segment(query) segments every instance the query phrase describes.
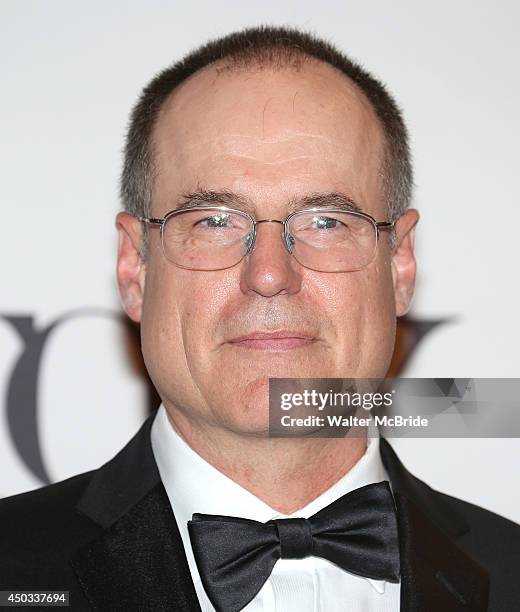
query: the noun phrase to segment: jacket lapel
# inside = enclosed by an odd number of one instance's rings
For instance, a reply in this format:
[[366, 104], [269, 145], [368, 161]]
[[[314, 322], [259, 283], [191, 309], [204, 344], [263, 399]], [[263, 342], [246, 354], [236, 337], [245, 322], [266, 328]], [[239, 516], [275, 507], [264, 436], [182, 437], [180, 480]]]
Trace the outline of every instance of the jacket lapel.
[[422, 612], [431, 610], [447, 612], [486, 612], [488, 603], [489, 579], [487, 572], [455, 543], [470, 527], [452, 510], [439, 494], [407, 472], [386, 440], [381, 440], [381, 455], [391, 481], [397, 511], [401, 564], [401, 612]]
[[77, 506], [77, 510], [92, 519], [103, 528], [100, 537], [76, 553], [70, 563], [93, 610], [173, 610], [181, 612], [201, 612], [186, 558], [180, 534], [165, 491], [159, 477], [150, 443], [150, 428], [154, 417], [150, 417], [136, 435], [121, 452], [96, 473]]

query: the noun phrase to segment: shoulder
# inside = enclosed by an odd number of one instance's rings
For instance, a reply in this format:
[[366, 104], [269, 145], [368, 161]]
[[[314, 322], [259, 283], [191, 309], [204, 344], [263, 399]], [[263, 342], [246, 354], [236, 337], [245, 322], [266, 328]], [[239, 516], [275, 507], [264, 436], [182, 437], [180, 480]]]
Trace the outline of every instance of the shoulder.
[[406, 469], [387, 440], [381, 438], [380, 443], [381, 457], [385, 468], [389, 476], [393, 489], [401, 492], [421, 507], [439, 527], [451, 535], [473, 541], [476, 548], [480, 548], [484, 551], [484, 544], [510, 537], [512, 549], [520, 544], [520, 525], [493, 512], [474, 504], [449, 495], [433, 488]]
[[86, 472], [56, 483], [27, 492], [8, 497], [0, 500], [0, 527], [3, 531], [8, 525], [12, 528], [19, 526], [31, 527], [31, 525], [50, 528], [55, 524], [60, 523], [64, 516], [72, 510], [90, 481], [93, 472]]
[[476, 505], [432, 489], [422, 482], [424, 487], [429, 489], [429, 501], [433, 501], [438, 507], [442, 507], [459, 521], [464, 527], [456, 540], [456, 546], [474, 560], [488, 573], [490, 582], [489, 605], [489, 610], [498, 611], [516, 609], [520, 595], [520, 584], [518, 580], [518, 570], [520, 566], [520, 525], [493, 512]]
[[520, 587], [518, 579], [518, 573], [520, 566], [520, 525], [501, 516], [476, 505], [442, 493], [434, 492], [455, 512], [464, 519], [468, 526], [468, 530], [457, 540], [457, 545], [480, 564], [489, 573], [490, 583], [490, 591], [489, 610], [509, 610], [516, 609], [520, 595]]
[[462, 517], [468, 525], [469, 529], [461, 538], [460, 543], [471, 554], [485, 565], [499, 567], [501, 572], [512, 575], [512, 569], [520, 567], [520, 525], [491, 511], [476, 505], [448, 495], [435, 491], [452, 510]]
[[34, 580], [35, 586], [43, 576], [60, 575], [68, 570], [68, 560], [72, 551], [89, 541], [99, 533], [99, 526], [76, 510], [76, 505], [89, 483], [94, 472], [87, 472], [57, 483], [0, 500], [0, 583], [14, 585], [13, 580], [27, 576]]
[[[499, 533], [503, 533], [514, 538], [520, 538], [520, 525], [517, 523], [482, 507], [449, 495], [435, 491], [436, 494], [442, 496], [445, 502], [468, 521], [474, 529], [487, 531], [491, 528], [498, 529]], [[489, 537], [493, 533], [488, 533]]]
[[[398, 492], [414, 503], [417, 508], [433, 522], [453, 543], [457, 547], [489, 574], [490, 582], [490, 610], [514, 610], [520, 596], [520, 584], [518, 580], [518, 569], [520, 565], [520, 525], [486, 509], [436, 490], [409, 472], [403, 465], [388, 441], [381, 439], [380, 449], [383, 463], [389, 475], [393, 490]], [[426, 541], [423, 546], [434, 546], [436, 542]]]

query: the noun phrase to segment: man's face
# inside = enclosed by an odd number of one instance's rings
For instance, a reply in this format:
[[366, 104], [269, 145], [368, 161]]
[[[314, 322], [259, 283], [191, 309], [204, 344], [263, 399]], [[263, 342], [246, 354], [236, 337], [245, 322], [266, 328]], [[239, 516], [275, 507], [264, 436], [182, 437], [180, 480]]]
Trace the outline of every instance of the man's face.
[[[255, 249], [235, 267], [217, 271], [193, 271], [180, 268], [166, 260], [161, 249], [159, 229], [150, 229], [149, 256], [144, 266], [127, 264], [130, 251], [139, 247], [140, 224], [123, 213], [119, 219], [121, 238], [119, 277], [124, 306], [132, 318], [141, 321], [143, 353], [148, 370], [166, 407], [181, 412], [185, 418], [203, 425], [223, 427], [236, 432], [253, 433], [265, 430], [268, 420], [268, 377], [320, 378], [385, 376], [393, 349], [396, 315], [405, 312], [413, 286], [414, 269], [410, 230], [417, 217], [404, 216], [397, 255], [391, 251], [388, 235], [382, 232], [375, 261], [360, 271], [344, 273], [319, 272], [302, 267], [284, 248], [281, 225], [272, 222], [258, 225]], [[379, 221], [388, 220], [380, 172], [384, 144], [378, 122], [368, 102], [347, 79], [326, 64], [311, 63], [298, 72], [290, 70], [243, 71], [218, 73], [212, 66], [193, 76], [176, 91], [164, 108], [155, 128], [154, 138], [157, 175], [154, 186], [152, 217], [161, 217], [179, 205], [183, 195], [202, 190], [231, 192], [249, 204], [247, 210], [257, 219], [284, 219], [297, 201], [312, 194], [338, 192], [346, 195]], [[254, 335], [276, 332], [285, 338], [260, 340]]]

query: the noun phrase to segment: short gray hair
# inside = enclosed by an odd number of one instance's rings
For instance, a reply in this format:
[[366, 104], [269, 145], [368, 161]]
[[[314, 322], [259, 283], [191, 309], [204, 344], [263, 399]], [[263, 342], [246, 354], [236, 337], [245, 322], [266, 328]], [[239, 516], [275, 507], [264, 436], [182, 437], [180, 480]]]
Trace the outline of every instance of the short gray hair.
[[[197, 48], [180, 60], [156, 75], [145, 87], [131, 113], [124, 152], [124, 161], [120, 185], [121, 200], [125, 210], [137, 216], [150, 217], [154, 177], [154, 165], [152, 139], [154, 127], [163, 105], [177, 87], [194, 73], [216, 62], [225, 62], [225, 69], [246, 69], [253, 66], [272, 66], [278, 68], [299, 67], [305, 59], [313, 58], [328, 64], [345, 74], [364, 94], [372, 106], [381, 125], [384, 137], [385, 147], [381, 171], [384, 193], [388, 208], [389, 221], [397, 219], [410, 205], [413, 189], [413, 172], [407, 130], [399, 107], [383, 83], [328, 42], [309, 33], [292, 28], [265, 26], [248, 28], [211, 41]], [[146, 224], [143, 247], [146, 247]]]

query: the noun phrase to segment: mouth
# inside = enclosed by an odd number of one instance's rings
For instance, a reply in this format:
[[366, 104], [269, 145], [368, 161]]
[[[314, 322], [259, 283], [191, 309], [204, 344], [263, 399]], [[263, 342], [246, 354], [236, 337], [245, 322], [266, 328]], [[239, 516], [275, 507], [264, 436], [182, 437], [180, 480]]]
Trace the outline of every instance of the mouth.
[[251, 350], [270, 351], [285, 351], [308, 347], [318, 339], [315, 336], [307, 332], [295, 330], [281, 330], [274, 332], [260, 332], [254, 331], [238, 337], [234, 338], [228, 342], [232, 347]]

